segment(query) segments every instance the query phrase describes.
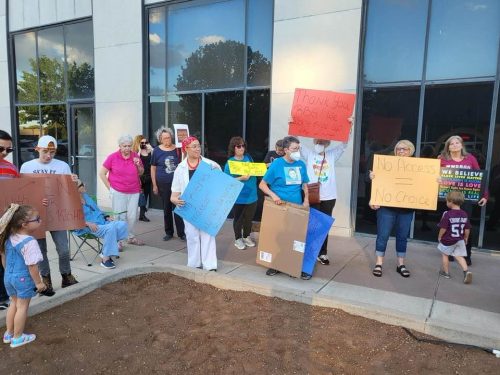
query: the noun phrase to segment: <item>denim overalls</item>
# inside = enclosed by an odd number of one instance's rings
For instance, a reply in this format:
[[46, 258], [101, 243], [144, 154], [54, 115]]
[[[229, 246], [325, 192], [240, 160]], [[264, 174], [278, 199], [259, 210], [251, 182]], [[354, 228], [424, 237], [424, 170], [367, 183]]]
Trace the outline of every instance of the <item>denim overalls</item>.
[[4, 280], [5, 287], [9, 296], [26, 299], [34, 297], [36, 294], [36, 288], [29, 271], [28, 266], [26, 265], [21, 251], [25, 244], [34, 239], [33, 237], [29, 236], [15, 246], [12, 245], [10, 238], [6, 241], [5, 254], [6, 262]]

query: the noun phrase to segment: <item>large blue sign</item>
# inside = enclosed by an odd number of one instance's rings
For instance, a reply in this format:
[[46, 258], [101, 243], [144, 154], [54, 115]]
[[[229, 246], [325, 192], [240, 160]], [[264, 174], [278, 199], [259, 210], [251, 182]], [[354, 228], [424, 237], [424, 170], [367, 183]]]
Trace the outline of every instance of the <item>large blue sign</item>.
[[215, 237], [225, 221], [239, 194], [243, 187], [243, 183], [217, 169], [214, 169], [207, 163], [201, 161], [181, 197], [185, 202], [184, 207], [176, 207], [174, 212], [199, 229]]
[[309, 219], [306, 238], [306, 242], [304, 255], [302, 268], [302, 272], [312, 275], [316, 261], [322, 245], [335, 219], [334, 218], [315, 209], [310, 208]]

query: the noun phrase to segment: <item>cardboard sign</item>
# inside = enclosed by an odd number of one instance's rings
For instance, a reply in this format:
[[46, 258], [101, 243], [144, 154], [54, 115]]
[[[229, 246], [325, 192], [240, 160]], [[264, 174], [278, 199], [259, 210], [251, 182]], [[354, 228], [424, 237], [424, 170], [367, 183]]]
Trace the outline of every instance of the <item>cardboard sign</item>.
[[348, 142], [351, 125], [348, 119], [352, 117], [355, 99], [355, 95], [329, 91], [302, 89], [296, 88], [291, 113], [293, 118], [293, 122], [289, 124], [289, 134], [321, 139], [334, 140]]
[[231, 160], [228, 161], [230, 173], [234, 175], [249, 176], [262, 176], [267, 172], [267, 168], [265, 163], [245, 162]]
[[175, 139], [176, 147], [182, 147], [182, 142], [185, 138], [189, 137], [189, 128], [187, 124], [173, 124], [174, 128]]
[[207, 162], [200, 162], [193, 176], [189, 182], [181, 196], [185, 203], [183, 207], [177, 206], [174, 211], [176, 213], [191, 224], [213, 236], [216, 236], [226, 219], [237, 198], [243, 187], [243, 183], [233, 178], [217, 169], [213, 169]]
[[456, 190], [460, 191], [464, 194], [465, 200], [473, 201], [477, 202], [482, 198], [484, 190], [484, 184], [485, 170], [478, 170], [447, 168], [441, 168], [441, 182], [439, 186], [439, 199], [445, 199], [447, 194], [451, 190]]
[[[79, 194], [77, 188], [70, 175], [40, 174], [23, 174], [21, 178], [5, 180], [0, 180], [0, 185], [2, 193], [0, 201], [0, 210], [2, 214], [10, 203], [26, 204], [34, 207], [38, 210], [42, 220], [40, 227], [34, 235], [37, 238], [45, 238], [45, 231], [64, 230], [69, 230], [81, 228], [85, 226], [84, 216]], [[48, 207], [41, 205], [44, 198], [48, 199]]]
[[370, 204], [389, 207], [396, 207], [429, 210], [436, 210], [439, 184], [438, 179], [440, 175], [440, 161], [436, 159], [405, 157], [379, 155], [375, 154], [374, 159], [373, 171], [376, 177], [372, 180], [372, 187]]
[[309, 218], [309, 210], [300, 206], [288, 203], [280, 205], [276, 205], [269, 197], [264, 202], [257, 254], [256, 262], [260, 265], [278, 270], [292, 276], [300, 277], [301, 273], [305, 249], [306, 234]]
[[313, 208], [310, 208], [306, 239], [306, 244], [302, 267], [302, 272], [312, 275], [317, 259], [319, 253], [322, 245], [329, 232], [330, 229], [334, 222], [334, 218], [333, 217]]

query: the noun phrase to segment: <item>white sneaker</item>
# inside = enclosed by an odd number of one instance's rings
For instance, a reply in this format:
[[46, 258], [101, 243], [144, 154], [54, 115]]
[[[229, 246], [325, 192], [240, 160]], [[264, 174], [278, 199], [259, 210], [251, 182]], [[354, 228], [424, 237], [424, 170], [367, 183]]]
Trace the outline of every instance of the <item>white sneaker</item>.
[[254, 247], [256, 245], [254, 241], [252, 240], [250, 236], [249, 236], [245, 238], [243, 238], [243, 240], [244, 244], [248, 247]]
[[241, 238], [238, 239], [234, 241], [236, 242], [234, 243], [235, 247], [236, 247], [240, 250], [244, 250], [246, 247], [246, 246], [243, 239]]

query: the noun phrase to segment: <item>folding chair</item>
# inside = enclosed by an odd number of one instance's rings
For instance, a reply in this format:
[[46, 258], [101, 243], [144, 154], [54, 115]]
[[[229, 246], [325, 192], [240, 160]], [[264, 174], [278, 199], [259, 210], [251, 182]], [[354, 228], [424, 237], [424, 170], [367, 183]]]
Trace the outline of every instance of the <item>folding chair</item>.
[[[75, 257], [79, 254], [81, 254], [88, 266], [92, 266], [92, 264], [98, 257], [102, 250], [102, 243], [100, 239], [92, 234], [88, 233], [81, 235], [76, 235], [73, 231], [69, 231], [69, 237], [70, 235], [69, 243], [71, 249], [71, 238], [72, 238], [77, 247], [76, 251], [69, 260], [73, 261]], [[85, 244], [87, 246], [95, 252], [95, 255], [90, 263], [88, 260], [91, 256], [87, 257], [84, 252], [85, 248]]]

